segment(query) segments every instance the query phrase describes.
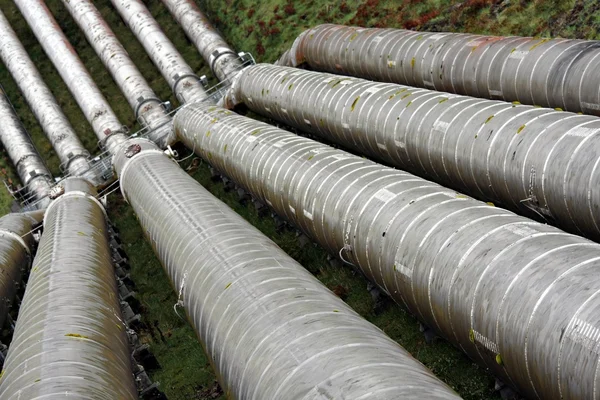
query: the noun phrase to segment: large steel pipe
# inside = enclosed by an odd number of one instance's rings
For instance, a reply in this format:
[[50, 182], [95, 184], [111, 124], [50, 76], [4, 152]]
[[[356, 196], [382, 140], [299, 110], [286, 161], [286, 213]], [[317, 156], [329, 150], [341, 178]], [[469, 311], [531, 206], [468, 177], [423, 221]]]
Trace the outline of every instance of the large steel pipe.
[[173, 138], [171, 119], [161, 101], [154, 92], [135, 65], [126, 51], [92, 2], [88, 0], [63, 0], [63, 3], [85, 35], [87, 39], [125, 96], [141, 125], [148, 129], [148, 137], [162, 148], [171, 143]]
[[32, 249], [34, 242], [32, 231], [42, 220], [45, 213], [41, 210], [28, 213], [16, 213], [8, 214], [0, 218], [0, 328], [4, 325], [5, 320], [12, 302], [15, 296], [17, 286], [21, 281], [23, 274], [29, 266], [32, 258], [33, 258]]
[[383, 332], [362, 318], [270, 240], [201, 186], [175, 163], [148, 141], [135, 139], [127, 152], [116, 156], [114, 164], [120, 179], [122, 193], [134, 209], [148, 239], [165, 268], [179, 296], [179, 304], [183, 305], [216, 371], [226, 396], [233, 399], [398, 399], [456, 399], [457, 395]]
[[387, 167], [214, 106], [192, 104], [181, 109], [174, 119], [175, 128], [182, 141], [202, 157], [292, 222], [325, 248], [359, 267], [370, 280], [399, 303], [403, 304], [426, 324], [463, 350], [473, 359], [530, 398], [599, 399], [598, 353], [600, 346], [600, 245], [465, 196], [405, 172]]
[[3, 13], [0, 10], [0, 58], [10, 72], [47, 137], [51, 143], [60, 160], [63, 169], [73, 175], [81, 175], [91, 167], [87, 161], [89, 154], [81, 142], [67, 118], [62, 111], [57, 101], [43, 79]]
[[175, 94], [177, 98], [182, 104], [204, 99], [207, 95], [198, 77], [167, 37], [141, 0], [110, 0], [113, 5], [140, 42]]
[[263, 64], [245, 69], [233, 87], [232, 102], [242, 102], [256, 112], [317, 135], [377, 159], [479, 198], [559, 226], [565, 229], [600, 241], [600, 118], [489, 100], [485, 100], [386, 83], [381, 83], [290, 68]]
[[193, 0], [163, 0], [163, 2], [185, 32], [189, 39], [193, 42], [205, 61], [209, 66], [214, 75], [221, 81], [223, 81], [234, 76], [242, 67], [239, 57], [236, 53], [225, 41], [219, 33], [212, 25], [208, 19], [201, 11]]
[[60, 74], [92, 127], [102, 146], [112, 153], [116, 152], [123, 142], [127, 139], [126, 130], [93, 80], [54, 18], [52, 14], [42, 0], [14, 0], [16, 4], [49, 58]]
[[44, 230], [32, 268], [0, 382], [0, 399], [84, 398], [113, 399], [138, 399], [132, 373], [126, 328], [122, 319], [110, 249], [108, 243], [104, 209], [95, 197], [96, 193], [92, 185], [83, 179], [70, 178], [62, 183], [65, 193], [48, 207], [44, 221]]
[[28, 196], [35, 202], [40, 202], [40, 205], [44, 206], [45, 200], [53, 184], [52, 176], [33, 144], [28, 134], [23, 126], [5, 93], [0, 88], [0, 141], [12, 162], [22, 183], [27, 189]]
[[361, 28], [327, 24], [318, 26], [301, 34], [294, 43], [290, 51], [286, 52], [278, 62], [283, 65], [294, 66], [304, 63], [317, 70], [344, 74], [382, 81], [393, 82], [443, 91], [493, 99], [499, 99], [596, 115], [600, 115], [600, 88], [588, 82], [600, 82], [600, 42], [595, 41], [522, 37], [501, 37], [454, 33], [433, 33], [394, 29]]

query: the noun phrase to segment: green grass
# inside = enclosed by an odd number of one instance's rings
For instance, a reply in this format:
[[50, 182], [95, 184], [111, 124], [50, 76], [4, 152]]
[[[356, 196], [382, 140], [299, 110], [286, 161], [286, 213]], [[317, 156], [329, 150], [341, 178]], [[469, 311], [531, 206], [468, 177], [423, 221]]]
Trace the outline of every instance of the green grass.
[[[506, 2], [481, 0], [455, 1], [429, 0], [366, 0], [309, 0], [291, 3], [286, 0], [199, 0], [198, 4], [204, 9], [234, 48], [253, 53], [259, 62], [272, 62], [290, 46], [297, 35], [311, 26], [327, 22], [372, 26], [405, 27], [423, 30], [468, 32], [504, 35], [532, 35], [595, 39], [600, 25], [599, 6], [592, 0]], [[200, 162], [191, 175], [219, 198], [262, 231], [330, 288], [343, 295], [347, 303], [397, 341], [467, 399], [490, 399], [499, 397], [493, 390], [493, 378], [442, 339], [427, 345], [415, 319], [388, 299], [376, 314], [373, 310], [373, 301], [366, 288], [366, 281], [350, 269], [331, 266], [324, 251], [312, 245], [300, 248], [293, 232], [277, 233], [272, 219], [260, 217], [252, 205], [242, 206], [234, 193], [225, 192], [222, 184], [212, 182], [206, 164]], [[147, 327], [140, 335], [150, 345], [163, 368], [151, 374], [170, 399], [210, 399], [215, 391], [215, 375], [190, 325], [174, 312], [173, 307], [177, 300], [168, 278], [144, 237], [132, 209], [115, 193], [110, 200], [109, 214], [120, 230], [130, 259], [138, 298], [143, 307], [143, 319]], [[97, 140], [72, 97], [11, 0], [0, 0], [0, 7], [15, 29], [88, 150], [95, 154]], [[102, 91], [123, 123], [134, 130], [138, 127], [128, 104], [59, 0], [49, 0], [47, 3]], [[96, 4], [145, 77], [161, 99], [177, 103], [168, 86], [151, 62], [141, 46], [106, 0], [96, 0]], [[24, 124], [54, 174], [59, 175], [59, 162], [6, 68], [0, 66], [0, 79]], [[159, 0], [147, 0], [146, 4], [186, 60], [199, 75], [211, 76], [202, 59]], [[15, 172], [3, 152], [0, 162], [0, 178], [15, 181]], [[7, 212], [12, 200], [4, 188], [0, 186], [0, 211]]]

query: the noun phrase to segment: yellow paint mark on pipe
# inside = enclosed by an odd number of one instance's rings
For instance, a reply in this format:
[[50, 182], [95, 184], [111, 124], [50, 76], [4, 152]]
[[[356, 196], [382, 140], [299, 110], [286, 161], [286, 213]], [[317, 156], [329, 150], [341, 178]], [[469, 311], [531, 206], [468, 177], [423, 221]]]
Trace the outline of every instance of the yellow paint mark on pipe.
[[411, 68], [414, 68], [416, 62], [416, 58], [414, 56], [411, 60]]
[[522, 125], [521, 125], [517, 131], [517, 134], [521, 133], [525, 128], [527, 126], [524, 124]]
[[491, 121], [494, 117], [494, 115], [492, 115], [488, 117], [484, 123], [485, 124], [486, 124]]
[[64, 336], [69, 337], [71, 337], [81, 339], [88, 339], [88, 337], [80, 334], [74, 333], [68, 333]]
[[353, 112], [354, 111], [357, 104], [360, 99], [360, 96], [358, 96], [353, 102], [351, 106], [351, 112]]
[[228, 289], [232, 284], [232, 282], [228, 283], [225, 287], [225, 289]]

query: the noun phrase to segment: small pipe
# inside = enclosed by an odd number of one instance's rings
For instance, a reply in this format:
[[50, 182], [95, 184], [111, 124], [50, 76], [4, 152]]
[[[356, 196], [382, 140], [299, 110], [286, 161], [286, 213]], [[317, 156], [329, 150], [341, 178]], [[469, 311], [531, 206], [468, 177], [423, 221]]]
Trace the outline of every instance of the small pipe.
[[140, 42], [175, 94], [181, 104], [205, 99], [207, 95], [198, 77], [169, 40], [141, 0], [112, 0], [110, 1]]
[[52, 176], [33, 144], [29, 136], [15, 112], [9, 100], [4, 92], [0, 88], [0, 140], [4, 148], [7, 152], [14, 165], [22, 183], [27, 189], [28, 195], [34, 199], [38, 206], [44, 208], [47, 204], [47, 196], [53, 184]]
[[61, 167], [70, 174], [74, 176], [80, 176], [90, 169], [90, 165], [88, 161], [89, 154], [77, 136], [75, 131], [60, 107], [56, 99], [43, 79], [3, 13], [0, 10], [0, 58], [10, 72], [46, 135], [51, 143], [61, 162]]
[[148, 138], [163, 148], [172, 143], [173, 136], [171, 119], [161, 101], [146, 81], [125, 50], [91, 0], [62, 0], [63, 4], [85, 35], [87, 39], [125, 96], [141, 125], [148, 130]]
[[127, 130], [121, 123], [105, 98], [93, 80], [44, 2], [40, 0], [15, 0], [15, 3], [21, 12], [46, 53], [68, 87], [93, 129], [103, 148], [114, 154], [127, 139]]
[[193, 0], [164, 0], [162, 1], [183, 29], [188, 37], [194, 44], [213, 73], [220, 81], [224, 81], [233, 77], [241, 70], [242, 65], [237, 54], [226, 42], [201, 11]]
[[104, 209], [96, 198], [96, 192], [92, 184], [81, 178], [69, 178], [60, 183], [65, 192], [50, 204], [44, 217], [44, 231], [33, 264], [0, 383], [0, 399], [87, 398], [134, 400], [138, 398], [133, 378], [126, 328], [122, 318], [108, 238]]

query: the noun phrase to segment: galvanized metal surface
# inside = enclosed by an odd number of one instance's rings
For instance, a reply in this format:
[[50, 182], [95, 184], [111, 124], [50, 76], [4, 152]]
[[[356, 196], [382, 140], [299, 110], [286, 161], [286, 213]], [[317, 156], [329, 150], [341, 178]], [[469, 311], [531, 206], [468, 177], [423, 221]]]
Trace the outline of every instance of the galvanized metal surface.
[[338, 399], [454, 399], [459, 397], [384, 333], [358, 315], [269, 239], [206, 190], [150, 142], [134, 138], [130, 143], [139, 146], [139, 152], [119, 153], [115, 159], [115, 168], [120, 178], [122, 192], [135, 211], [148, 239], [165, 268], [214, 367], [227, 398], [264, 400], [333, 398]]
[[600, 41], [516, 37], [501, 37], [454, 33], [435, 33], [393, 29], [361, 28], [326, 24], [310, 29], [299, 36], [290, 50], [284, 54], [278, 62], [282, 65], [295, 66], [305, 62], [313, 69], [331, 72], [479, 97], [512, 101], [596, 115], [600, 115], [600, 90], [598, 85], [588, 83], [600, 81]]
[[450, 94], [387, 83], [381, 83], [284, 67], [263, 64], [244, 69], [234, 85], [234, 101], [245, 103], [252, 110], [337, 143], [401, 169], [409, 171], [484, 200], [493, 202], [527, 216], [543, 220], [567, 230], [600, 241], [600, 118]]
[[22, 274], [28, 267], [33, 256], [32, 251], [33, 240], [32, 229], [42, 221], [44, 213], [42, 210], [28, 213], [16, 213], [8, 214], [0, 218], [0, 327], [4, 326], [5, 320], [16, 292], [17, 286], [21, 281]]
[[115, 399], [137, 399], [137, 391], [134, 385], [125, 325], [122, 320], [110, 250], [108, 243], [104, 209], [94, 197], [96, 193], [92, 185], [83, 179], [70, 178], [62, 182], [66, 192], [51, 204], [45, 215], [44, 230], [32, 268], [13, 337], [0, 382], [0, 399], [78, 398]]
[[161, 147], [171, 144], [173, 137], [171, 119], [161, 101], [146, 81], [125, 50], [91, 0], [62, 0], [64, 5], [70, 13], [105, 66], [109, 71], [126, 98], [142, 126], [149, 129], [148, 137]]
[[140, 42], [175, 94], [178, 99], [182, 104], [203, 99], [207, 96], [198, 77], [167, 37], [141, 0], [110, 0], [113, 5]]
[[53, 184], [52, 176], [33, 144], [29, 136], [15, 112], [5, 93], [0, 88], [0, 140], [3, 146], [12, 162], [23, 185], [27, 188], [28, 194], [36, 200], [41, 200], [45, 198]]
[[121, 145], [127, 138], [126, 133], [127, 129], [122, 125], [81, 61], [44, 2], [40, 0], [14, 0], [16, 4], [51, 61], [58, 71], [76, 100], [101, 143], [112, 154], [118, 150]]
[[81, 175], [91, 167], [87, 161], [89, 154], [78, 138], [73, 128], [61, 109], [57, 101], [43, 79], [3, 13], [0, 10], [0, 58], [10, 72], [46, 135], [50, 141], [61, 162], [63, 168], [73, 175]]
[[600, 335], [600, 245], [478, 201], [405, 172], [387, 167], [214, 106], [191, 104], [181, 109], [174, 119], [175, 128], [182, 141], [199, 155], [286, 218], [331, 252], [358, 266], [371, 281], [436, 331], [528, 398], [598, 399]]
[[212, 25], [208, 19], [201, 11], [193, 0], [164, 0], [162, 1], [183, 29], [188, 37], [194, 44], [213, 73], [220, 81], [233, 77], [243, 67], [237, 54], [226, 42], [219, 33]]

